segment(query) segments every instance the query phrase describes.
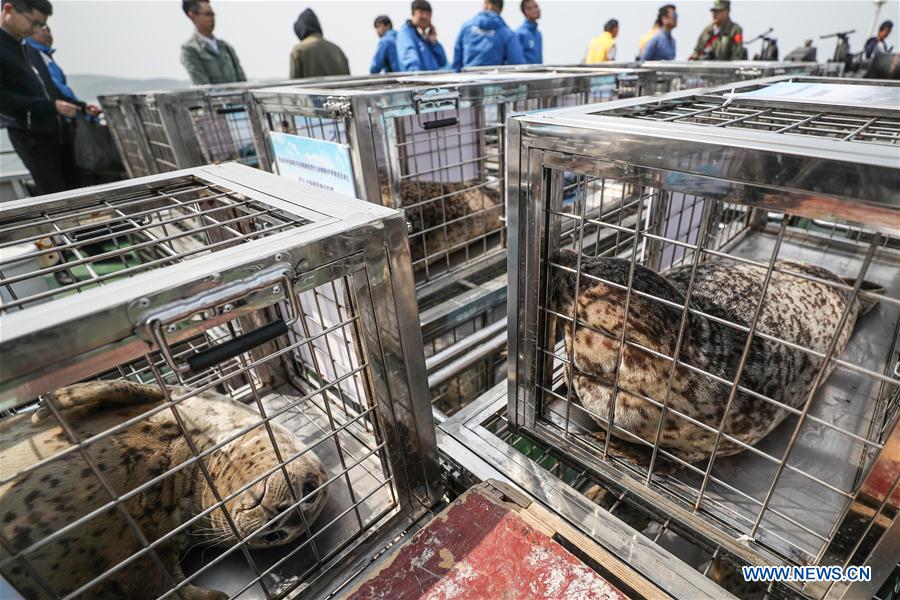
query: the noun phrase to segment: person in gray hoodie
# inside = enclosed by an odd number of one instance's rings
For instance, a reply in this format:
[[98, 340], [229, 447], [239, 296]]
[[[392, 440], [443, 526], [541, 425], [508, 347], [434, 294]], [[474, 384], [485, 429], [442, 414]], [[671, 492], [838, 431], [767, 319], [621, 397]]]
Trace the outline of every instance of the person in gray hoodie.
[[508, 26], [500, 15], [503, 8], [503, 0], [485, 0], [482, 10], [474, 17], [464, 23], [457, 38], [454, 52], [453, 69], [460, 72], [463, 67], [514, 64], [525, 64], [525, 58], [517, 35]]
[[323, 38], [322, 29], [314, 12], [310, 9], [305, 9], [294, 24], [294, 31], [300, 41], [293, 47], [290, 58], [290, 79], [339, 75], [349, 75], [350, 71], [348, 60], [342, 50], [336, 45]]

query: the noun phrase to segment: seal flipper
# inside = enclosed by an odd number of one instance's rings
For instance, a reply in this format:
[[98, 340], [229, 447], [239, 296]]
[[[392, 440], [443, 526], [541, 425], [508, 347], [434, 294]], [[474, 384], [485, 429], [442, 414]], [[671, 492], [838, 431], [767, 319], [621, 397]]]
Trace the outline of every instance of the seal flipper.
[[158, 386], [135, 383], [127, 380], [103, 380], [76, 384], [55, 391], [48, 395], [37, 411], [32, 414], [31, 421], [33, 425], [40, 424], [53, 414], [45, 402], [53, 402], [60, 412], [70, 412], [81, 411], [92, 408], [111, 406], [127, 406], [157, 402], [163, 400], [165, 396]]
[[[867, 295], [861, 295], [857, 297], [860, 304], [860, 311], [859, 316], [867, 315], [878, 303], [878, 300]], [[880, 284], [866, 280], [863, 281], [859, 290], [876, 294], [885, 294], [885, 287]], [[856, 282], [856, 278], [848, 278], [844, 277], [840, 279], [848, 286], [855, 286]]]

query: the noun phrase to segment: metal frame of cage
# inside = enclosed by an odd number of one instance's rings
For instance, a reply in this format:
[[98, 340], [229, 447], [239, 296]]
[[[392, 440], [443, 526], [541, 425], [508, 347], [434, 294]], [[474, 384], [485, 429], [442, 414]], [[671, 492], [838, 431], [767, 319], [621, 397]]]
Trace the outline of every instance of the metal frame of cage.
[[[4, 533], [0, 569], [9, 581], [12, 568], [28, 575], [52, 597], [74, 597], [100, 586], [120, 569], [147, 561], [141, 577], [163, 576], [171, 587], [165, 597], [180, 597], [186, 583], [225, 588], [235, 597], [252, 588], [269, 599], [298, 591], [311, 598], [364, 567], [372, 555], [435, 505], [443, 494], [419, 328], [407, 316], [417, 314], [404, 221], [397, 211], [323, 192], [236, 163], [199, 168], [8, 203], [0, 223], [0, 248], [16, 250], [0, 259], [3, 337], [0, 341], [0, 420], [28, 417], [39, 397], [70, 438], [68, 447], [15, 473], [4, 472], [3, 483], [16, 482], [55, 460], [84, 459], [86, 478], [100, 482], [102, 499], [79, 518], [56, 530], [13, 541]], [[195, 555], [186, 580], [177, 581], [158, 555], [161, 547], [214, 512], [265, 477], [287, 472], [288, 465], [311, 450], [322, 460], [327, 478], [315, 491], [291, 492], [293, 503], [252, 531], [239, 531], [226, 516], [235, 543], [208, 562]], [[141, 548], [118, 565], [104, 565], [64, 591], [47, 588], [50, 573], [31, 563], [36, 552], [108, 510], [121, 513]], [[95, 460], [106, 438], [168, 409], [175, 415], [176, 433], [186, 439], [191, 458], [124, 493], [108, 485], [109, 470]], [[124, 379], [163, 386], [165, 401], [140, 415], [86, 439], [78, 437], [66, 409], [44, 395], [63, 386], [96, 379]], [[216, 499], [205, 511], [154, 540], [145, 536], [128, 503], [189, 464], [197, 466]], [[203, 465], [217, 451], [253, 430], [266, 431], [276, 466], [236, 490], [219, 489]], [[209, 389], [249, 407], [254, 421], [210, 447], [191, 445], [197, 431], [186, 432], [179, 415], [196, 395]], [[316, 523], [304, 525], [306, 534], [278, 552], [262, 555], [248, 548], [248, 542], [326, 487], [334, 501]], [[287, 428], [304, 448], [290, 457], [272, 435], [275, 423]]]
[[[518, 117], [509, 122], [508, 198], [510, 291], [509, 296], [509, 418], [511, 428], [553, 448], [708, 536], [748, 564], [865, 564], [873, 567], [873, 582], [792, 584], [811, 597], [856, 597], [873, 592], [895, 565], [900, 519], [896, 519], [899, 481], [890, 464], [900, 443], [898, 373], [894, 371], [900, 322], [896, 289], [878, 294], [860, 288], [867, 270], [896, 287], [900, 225], [900, 111], [891, 105], [854, 108], [774, 102], [753, 104], [726, 97], [731, 91], [750, 91], [784, 81], [828, 81], [820, 78], [784, 77]], [[559, 392], [568, 351], [544, 340], [553, 310], [545, 306], [550, 269], [566, 269], [548, 259], [549, 253], [568, 242], [585, 253], [618, 256], [658, 271], [673, 265], [697, 266], [701, 258], [738, 261], [772, 269], [775, 257], [812, 260], [860, 279], [856, 285], [841, 288], [857, 297], [878, 299], [887, 320], [880, 327], [871, 321], [860, 336], [873, 347], [846, 360], [830, 352], [816, 354], [862, 387], [872, 397], [859, 399], [848, 412], [859, 419], [848, 426], [824, 407], [822, 388], [791, 413], [767, 452], [742, 443], [743, 453], [693, 466], [674, 459], [695, 481], [653, 472], [654, 458], [675, 456], [620, 427], [572, 403], [569, 391]], [[609, 454], [609, 446], [589, 441], [573, 423], [575, 412], [608, 433], [609, 429], [652, 452], [650, 471]], [[803, 426], [821, 428], [828, 443], [853, 459], [843, 471], [804, 448], [811, 443]], [[691, 419], [668, 406], [668, 387], [665, 400], [639, 396], [669, 418]], [[742, 490], [753, 471], [766, 480], [757, 497]], [[896, 82], [838, 79], [837, 84], [896, 86]], [[724, 379], [732, 397], [749, 390]], [[573, 186], [580, 195], [566, 207], [564, 193]], [[712, 426], [717, 441], [735, 438]], [[801, 456], [805, 469], [788, 461], [792, 454]], [[613, 343], [633, 348], [634, 343], [619, 336]], [[626, 287], [626, 294], [659, 299]], [[741, 331], [765, 337], [751, 325]], [[671, 365], [672, 357], [661, 353], [655, 356]], [[697, 313], [681, 304], [675, 310]], [[797, 343], [791, 349], [811, 353]], [[767, 341], [787, 344], [773, 335]], [[579, 318], [574, 327], [589, 327]]]
[[696, 88], [718, 86], [737, 81], [742, 81], [786, 75], [806, 75], [816, 73], [819, 65], [813, 62], [744, 61], [646, 61], [641, 63], [641, 68], [653, 70], [657, 77], [657, 93], [663, 93]]
[[[571, 73], [598, 70], [605, 68], [622, 69], [635, 69], [653, 74], [651, 80], [642, 82], [644, 88], [643, 93], [637, 95], [658, 94], [694, 88], [713, 87], [736, 81], [741, 81], [785, 75], [840, 75], [824, 65], [812, 62], [762, 61], [635, 61], [572, 65], [508, 65], [491, 68], [497, 72], [526, 71], [541, 70], [549, 72]], [[484, 68], [470, 68], [463, 71], [478, 70]]]
[[130, 175], [134, 177], [227, 161], [236, 161], [254, 167], [259, 154], [256, 144], [258, 137], [252, 129], [253, 122], [248, 113], [248, 88], [269, 85], [284, 85], [285, 81], [268, 83], [261, 82], [200, 86], [182, 90], [131, 94], [103, 95], [99, 99]]
[[[646, 74], [625, 70], [599, 70], [567, 74], [535, 72], [501, 76], [488, 70], [480, 73], [397, 75], [376, 80], [367, 78], [326, 84], [261, 89], [252, 91], [259, 131], [295, 134], [348, 145], [357, 195], [372, 202], [406, 210], [411, 226], [410, 239], [426, 348], [434, 347], [433, 369], [444, 370], [437, 383], [455, 385], [442, 365], [462, 365], [483, 375], [468, 378], [481, 379], [493, 369], [487, 366], [502, 351], [471, 347], [466, 359], [461, 331], [474, 331], [471, 317], [477, 318], [476, 328], [490, 323], [480, 315], [493, 312], [503, 292], [491, 283], [502, 276], [505, 265], [502, 235], [503, 202], [502, 197], [504, 117], [510, 112], [612, 99], [621, 87], [633, 96]], [[277, 171], [270, 145], [265, 139], [267, 168]], [[449, 338], [456, 349], [442, 354]]]

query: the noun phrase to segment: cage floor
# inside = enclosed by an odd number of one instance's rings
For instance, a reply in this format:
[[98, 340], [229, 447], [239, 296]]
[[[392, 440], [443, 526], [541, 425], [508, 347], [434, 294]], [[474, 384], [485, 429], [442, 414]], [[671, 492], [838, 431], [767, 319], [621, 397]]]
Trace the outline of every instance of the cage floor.
[[[838, 522], [849, 503], [848, 498], [807, 477], [803, 473], [846, 492], [853, 489], [873, 454], [862, 442], [813, 420], [806, 419], [770, 501], [769, 507], [754, 537], [756, 541], [798, 563], [812, 562], [831, 538], [831, 529]], [[743, 534], [750, 532], [776, 472], [777, 463], [748, 451], [716, 459], [711, 475], [723, 483], [710, 482], [703, 497], [703, 510]], [[838, 367], [816, 393], [809, 415], [870, 440], [883, 423], [873, 422], [882, 414], [874, 400], [879, 394], [880, 383], [861, 373]], [[900, 319], [900, 306], [880, 302], [870, 313], [859, 319], [841, 360], [881, 373], [895, 331], [891, 325]], [[782, 242], [779, 259], [822, 265], [840, 276], [857, 276], [863, 257], [811, 237], [790, 236]], [[776, 239], [774, 234], [764, 231], [748, 233], [729, 253], [735, 256], [768, 262]], [[685, 469], [673, 476], [654, 477], [660, 487], [692, 504], [696, 500], [702, 480], [701, 475]], [[865, 276], [867, 280], [883, 284], [887, 297], [900, 298], [900, 270], [896, 263], [876, 255]], [[799, 417], [790, 416], [754, 447], [773, 457], [782, 458]], [[580, 411], [573, 411], [570, 427], [591, 426], [590, 418]], [[550, 405], [549, 411], [564, 414], [565, 405]], [[560, 426], [561, 419], [549, 417]], [[794, 524], [773, 512], [787, 516]]]
[[[328, 415], [322, 407], [320, 398], [313, 398], [282, 414], [275, 421], [288, 428], [303, 442], [310, 443], [327, 437], [316, 446], [315, 451], [333, 482], [327, 485], [328, 495], [322, 514], [311, 526], [312, 540], [303, 538], [281, 547], [248, 550], [259, 573], [265, 573], [262, 580], [269, 593], [274, 596], [291, 586], [329, 558], [338, 548], [372, 529], [396, 504], [390, 481], [384, 484], [385, 476], [378, 453], [372, 453], [374, 437], [359, 420], [336, 434], [328, 434], [352, 419], [336, 402], [330, 402], [336, 426], [330, 426]], [[259, 582], [246, 589], [247, 585], [258, 577], [240, 550], [235, 550], [192, 580], [193, 584], [226, 592], [232, 597], [247, 600], [267, 598]], [[185, 574], [190, 577], [230, 549], [211, 547], [196, 547], [181, 561]], [[262, 397], [266, 410], [276, 410], [298, 399], [298, 392], [291, 387]], [[347, 468], [346, 476], [337, 476], [343, 472], [338, 442]], [[281, 564], [275, 565], [305, 545]]]

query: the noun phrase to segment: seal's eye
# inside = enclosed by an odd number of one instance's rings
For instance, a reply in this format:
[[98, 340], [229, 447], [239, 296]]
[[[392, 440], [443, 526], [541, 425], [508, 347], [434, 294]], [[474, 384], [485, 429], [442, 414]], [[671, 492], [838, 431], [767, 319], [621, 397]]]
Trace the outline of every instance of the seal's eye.
[[263, 537], [263, 541], [270, 544], [274, 544], [280, 541], [280, 534], [276, 532], [271, 532]]
[[314, 501], [316, 497], [314, 494], [318, 487], [316, 481], [311, 479], [308, 479], [304, 482], [302, 490], [302, 494], [305, 498], [303, 502], [306, 503], [310, 503]]

